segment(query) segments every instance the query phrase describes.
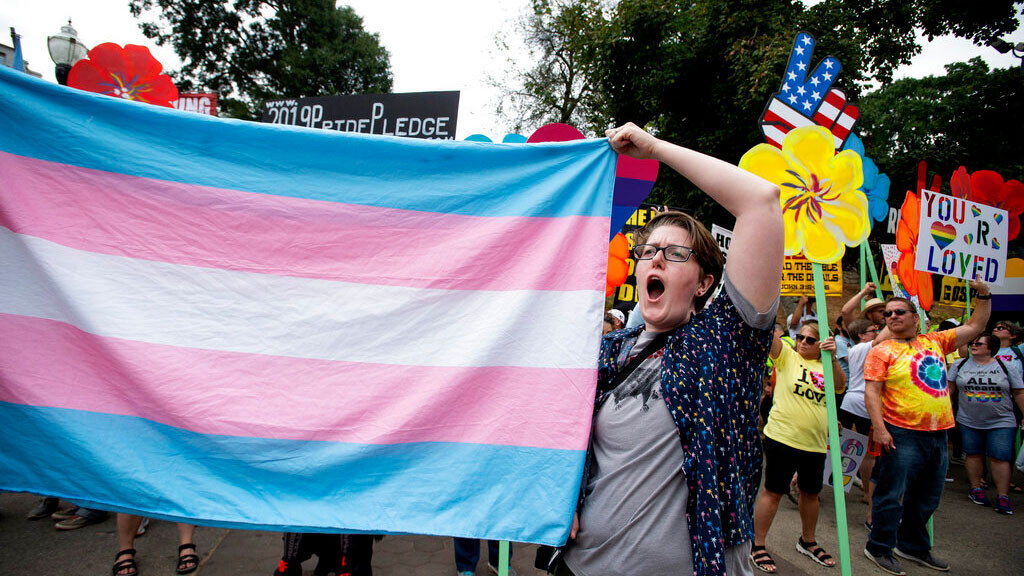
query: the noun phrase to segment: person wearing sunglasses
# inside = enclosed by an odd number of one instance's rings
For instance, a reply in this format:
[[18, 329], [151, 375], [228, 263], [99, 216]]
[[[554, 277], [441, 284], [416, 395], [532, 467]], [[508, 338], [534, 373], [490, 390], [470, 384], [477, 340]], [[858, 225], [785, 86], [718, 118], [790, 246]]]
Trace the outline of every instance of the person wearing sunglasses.
[[969, 499], [977, 505], [991, 506], [981, 482], [984, 456], [988, 455], [990, 467], [997, 491], [996, 512], [1009, 515], [1014, 513], [1009, 496], [1011, 469], [1010, 463], [1014, 458], [1014, 444], [1017, 426], [1013, 411], [1014, 403], [1024, 410], [1024, 382], [1017, 371], [1011, 369], [995, 355], [999, 350], [1000, 340], [990, 333], [983, 333], [970, 343], [970, 358], [961, 360], [950, 366], [948, 378], [950, 386], [959, 394], [959, 405], [956, 417], [963, 440], [963, 448], [966, 453], [965, 466], [970, 484]]
[[[775, 573], [778, 569], [766, 548], [766, 538], [775, 516], [782, 496], [789, 492], [792, 476], [797, 473], [801, 530], [796, 549], [819, 564], [828, 567], [836, 565], [834, 559], [817, 544], [815, 536], [827, 444], [827, 418], [825, 381], [820, 351], [836, 352], [836, 344], [832, 337], [819, 342], [818, 323], [808, 322], [803, 325], [795, 336], [796, 350], [784, 345], [778, 337], [773, 339], [771, 357], [775, 364], [776, 380], [773, 402], [764, 431], [765, 468], [764, 489], [758, 497], [754, 512], [755, 538], [750, 561], [762, 572]], [[837, 362], [832, 362], [835, 389], [843, 389], [845, 377]]]
[[[757, 410], [779, 297], [785, 237], [777, 186], [733, 165], [657, 139], [631, 123], [606, 133], [613, 148], [621, 154], [659, 160], [681, 174], [736, 217], [729, 266], [734, 273], [723, 274], [724, 256], [706, 227], [685, 213], [669, 211], [658, 214], [634, 235], [638, 295], [644, 325], [609, 333], [602, 341], [591, 443], [583, 473], [581, 496], [564, 553], [553, 555], [547, 566], [556, 574], [692, 574], [706, 576], [743, 573], [753, 534], [751, 511], [760, 480], [761, 453]], [[724, 274], [723, 290], [712, 301], [711, 297]]]
[[890, 338], [872, 348], [865, 361], [865, 405], [871, 417], [874, 440], [884, 449], [877, 461], [877, 480], [872, 497], [872, 524], [864, 554], [884, 571], [894, 574], [902, 573], [901, 563], [894, 555], [940, 571], [949, 570], [949, 564], [932, 554], [927, 522], [938, 507], [944, 487], [948, 461], [947, 431], [954, 423], [946, 370], [945, 356], [983, 333], [991, 312], [991, 294], [987, 284], [971, 280], [970, 285], [975, 292], [976, 306], [971, 317], [962, 325], [949, 330], [918, 335], [920, 318], [913, 303], [905, 298], [890, 298], [883, 313]]

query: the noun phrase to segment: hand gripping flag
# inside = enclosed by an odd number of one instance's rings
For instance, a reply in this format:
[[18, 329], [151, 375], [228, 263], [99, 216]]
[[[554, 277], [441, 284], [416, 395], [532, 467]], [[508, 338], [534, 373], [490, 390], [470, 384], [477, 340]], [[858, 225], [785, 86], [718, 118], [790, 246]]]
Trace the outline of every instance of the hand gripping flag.
[[210, 525], [273, 530], [433, 534], [557, 544], [565, 541], [571, 524], [590, 424], [604, 296], [608, 229], [616, 156], [602, 140], [503, 147], [349, 134], [222, 120], [68, 89], [0, 69], [0, 312], [0, 489], [58, 496], [91, 507]]
[[831, 56], [826, 57], [808, 76], [814, 47], [814, 38], [805, 32], [800, 32], [796, 37], [780, 90], [771, 97], [759, 122], [767, 142], [781, 149], [783, 139], [788, 132], [797, 127], [817, 124], [828, 128], [833, 134], [836, 150], [841, 150], [859, 116], [859, 108], [846, 103], [845, 93], [831, 87], [841, 69], [839, 61]]

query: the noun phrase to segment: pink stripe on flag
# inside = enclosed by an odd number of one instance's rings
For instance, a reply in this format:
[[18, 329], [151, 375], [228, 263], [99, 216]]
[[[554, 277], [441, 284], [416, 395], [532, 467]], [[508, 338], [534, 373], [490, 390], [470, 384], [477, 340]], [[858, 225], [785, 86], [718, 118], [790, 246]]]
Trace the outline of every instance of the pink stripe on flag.
[[596, 369], [551, 369], [500, 367], [429, 367], [339, 362], [224, 352], [150, 344], [89, 334], [65, 323], [0, 313], [0, 340], [6, 344], [0, 359], [0, 402], [133, 416], [205, 434], [283, 439], [380, 444], [423, 442], [456, 442], [576, 450], [585, 450], [596, 376]]
[[[607, 251], [607, 218], [578, 216], [563, 218], [517, 217], [484, 217], [431, 213], [258, 194], [143, 178], [54, 163], [0, 152], [0, 172], [5, 176], [0, 191], [0, 224], [15, 232], [43, 238], [75, 249], [154, 261], [242, 271], [380, 285], [463, 290], [594, 290], [604, 285], [605, 268], [595, 269], [585, 255]], [[483, 254], [488, 257], [461, 258], [462, 254]], [[443, 261], [425, 254], [446, 255]]]

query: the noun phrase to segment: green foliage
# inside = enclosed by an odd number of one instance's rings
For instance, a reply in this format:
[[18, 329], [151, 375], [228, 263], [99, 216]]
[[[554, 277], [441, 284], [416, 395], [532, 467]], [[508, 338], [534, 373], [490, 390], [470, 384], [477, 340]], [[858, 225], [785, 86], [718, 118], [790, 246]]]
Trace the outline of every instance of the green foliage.
[[[533, 0], [530, 11], [518, 23], [518, 29], [535, 64], [523, 71], [513, 71], [514, 85], [509, 86], [499, 81], [490, 81], [503, 91], [498, 113], [507, 121], [511, 132], [528, 134], [542, 125], [554, 122], [567, 123], [589, 133], [602, 132], [607, 125], [602, 94], [598, 87], [597, 52], [607, 41], [608, 27], [601, 0]], [[509, 50], [508, 44], [501, 44], [502, 49]]]
[[[573, 31], [572, 38], [585, 38], [587, 67], [579, 69], [600, 95], [591, 101], [588, 129], [633, 120], [667, 140], [734, 162], [763, 137], [756, 125], [770, 96], [779, 88], [794, 37], [802, 29], [816, 38], [815, 63], [828, 54], [837, 57], [844, 68], [837, 84], [854, 103], [869, 86], [890, 81], [894, 70], [919, 52], [917, 31], [929, 36], [952, 33], [981, 43], [1015, 29], [1019, 1], [996, 0], [966, 4], [955, 0], [824, 0], [809, 7], [797, 0], [623, 0], [602, 12], [604, 18], [590, 22], [598, 32]], [[732, 220], [690, 184], [670, 170], [662, 171], [649, 201], [690, 209], [700, 219], [726, 225]], [[546, 97], [565, 91], [558, 77], [548, 77], [542, 82], [525, 87], [528, 96], [537, 96], [536, 117], [553, 122], [555, 108]], [[572, 8], [592, 11], [597, 0], [554, 0], [534, 4], [555, 5], [563, 12]], [[539, 44], [531, 36], [525, 36], [530, 47]], [[880, 152], [872, 156], [886, 169]]]
[[896, 81], [864, 97], [860, 104], [862, 115], [858, 125], [868, 153], [895, 184], [891, 194], [901, 197], [904, 190], [915, 182], [918, 162], [926, 159], [930, 172], [942, 175], [946, 188], [953, 171], [963, 164], [970, 172], [982, 169], [996, 170], [1007, 179], [1024, 179], [1024, 158], [1020, 154], [1022, 137], [1019, 131], [1024, 124], [1024, 70], [1019, 68], [991, 70], [979, 57], [966, 62], [946, 65], [946, 75]]
[[349, 6], [335, 7], [334, 0], [130, 0], [130, 10], [138, 19], [157, 11], [158, 19], [140, 24], [144, 34], [160, 45], [170, 44], [183, 62], [182, 68], [171, 75], [181, 90], [212, 90], [220, 93], [223, 112], [229, 116], [252, 119], [259, 117], [263, 101], [275, 98], [390, 91], [392, 84], [388, 52], [380, 45], [377, 35], [365, 31], [360, 17]]

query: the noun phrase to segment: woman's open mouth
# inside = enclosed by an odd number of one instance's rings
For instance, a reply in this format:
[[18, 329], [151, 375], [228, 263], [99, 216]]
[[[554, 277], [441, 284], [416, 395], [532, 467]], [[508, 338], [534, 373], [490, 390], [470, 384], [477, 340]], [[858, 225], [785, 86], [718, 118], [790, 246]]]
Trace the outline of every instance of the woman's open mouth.
[[664, 284], [658, 277], [649, 277], [647, 281], [646, 291], [649, 300], [654, 301], [658, 299], [664, 292]]

